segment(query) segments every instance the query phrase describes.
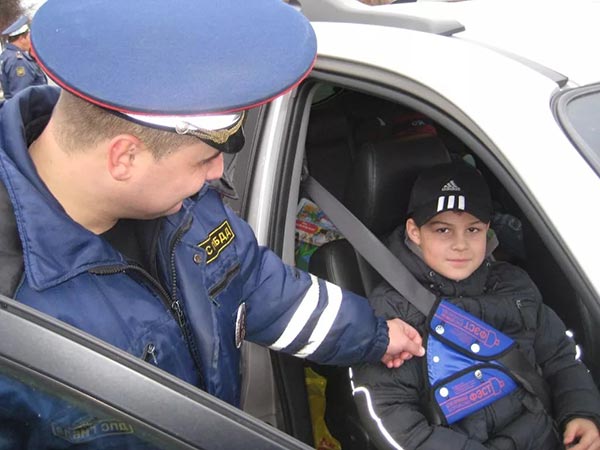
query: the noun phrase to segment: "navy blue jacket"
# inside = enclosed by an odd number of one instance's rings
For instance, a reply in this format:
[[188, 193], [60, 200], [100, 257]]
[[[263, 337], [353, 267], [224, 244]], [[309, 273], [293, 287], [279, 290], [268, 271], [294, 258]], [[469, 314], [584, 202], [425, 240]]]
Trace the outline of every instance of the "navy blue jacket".
[[[376, 317], [366, 300], [285, 264], [270, 250], [258, 245], [250, 227], [223, 204], [220, 193], [207, 185], [195, 197], [186, 200], [180, 212], [157, 221], [140, 221], [138, 237], [152, 257], [148, 271], [129, 261], [102, 238], [86, 230], [70, 218], [38, 177], [30, 159], [23, 129], [30, 142], [36, 135], [35, 127], [50, 113], [59, 92], [51, 87], [36, 87], [23, 92], [3, 105], [0, 111], [0, 176], [12, 204], [23, 252], [24, 272], [13, 295], [18, 300], [117, 346], [236, 406], [240, 397], [240, 352], [236, 345], [236, 324], [245, 328], [245, 339], [272, 348], [322, 363], [345, 365], [359, 361], [379, 361], [388, 344], [387, 326], [384, 320]], [[21, 408], [31, 400], [30, 396], [20, 396], [18, 401]], [[10, 392], [0, 390], [0, 403], [6, 402]], [[42, 417], [40, 422], [52, 421], [54, 417]], [[8, 270], [0, 264], [0, 271]]]
[[11, 98], [18, 92], [30, 86], [47, 84], [47, 79], [45, 75], [34, 59], [28, 53], [23, 51], [18, 47], [13, 44], [9, 43], [0, 55], [0, 81], [5, 99]]

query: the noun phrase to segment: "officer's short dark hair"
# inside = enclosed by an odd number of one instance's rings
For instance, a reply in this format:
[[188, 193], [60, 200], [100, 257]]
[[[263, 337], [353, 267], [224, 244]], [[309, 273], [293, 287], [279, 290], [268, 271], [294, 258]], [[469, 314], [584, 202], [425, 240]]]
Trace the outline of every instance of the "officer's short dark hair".
[[59, 143], [66, 152], [76, 152], [82, 149], [93, 147], [105, 139], [109, 139], [120, 134], [130, 134], [140, 139], [152, 153], [157, 160], [174, 151], [182, 146], [195, 144], [200, 141], [195, 137], [187, 135], [180, 135], [173, 132], [147, 127], [125, 119], [112, 112], [106, 110], [63, 90], [54, 111], [54, 116], [56, 120], [56, 132]]

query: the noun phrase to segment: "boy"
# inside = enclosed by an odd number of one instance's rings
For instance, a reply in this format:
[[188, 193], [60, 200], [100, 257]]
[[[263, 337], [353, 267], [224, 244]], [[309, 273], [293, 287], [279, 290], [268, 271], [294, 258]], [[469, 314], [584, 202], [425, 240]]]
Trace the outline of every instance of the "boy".
[[[553, 409], [551, 417], [544, 409], [539, 399], [519, 386], [507, 395], [449, 426], [436, 426], [427, 416], [427, 400], [430, 396], [427, 367], [420, 358], [409, 361], [400, 369], [387, 372], [375, 366], [365, 365], [355, 368], [353, 374], [355, 387], [360, 386], [372, 404], [379, 435], [372, 437], [390, 448], [417, 449], [475, 449], [552, 450], [566, 446], [579, 450], [600, 448], [600, 437], [597, 425], [600, 421], [600, 395], [584, 365], [575, 358], [575, 345], [565, 334], [565, 326], [554, 312], [544, 305], [539, 291], [523, 270], [505, 262], [493, 261], [490, 257], [493, 246], [487, 238], [492, 207], [489, 190], [480, 172], [461, 161], [436, 166], [422, 173], [415, 183], [411, 194], [406, 225], [395, 230], [390, 239], [390, 248], [421, 283], [434, 293], [514, 339], [529, 361], [539, 366], [551, 389]], [[373, 292], [370, 298], [371, 304], [378, 313], [388, 317], [401, 316], [421, 332], [426, 330], [427, 318], [384, 281]], [[562, 432], [562, 437], [557, 434], [556, 425]]]

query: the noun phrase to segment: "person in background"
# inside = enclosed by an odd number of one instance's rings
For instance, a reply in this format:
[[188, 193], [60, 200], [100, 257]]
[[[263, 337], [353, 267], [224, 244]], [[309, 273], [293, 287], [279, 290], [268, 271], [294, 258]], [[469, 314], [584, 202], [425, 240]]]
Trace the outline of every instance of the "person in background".
[[30, 86], [41, 85], [47, 84], [47, 78], [29, 52], [31, 48], [30, 31], [27, 17], [22, 16], [13, 23], [2, 32], [2, 35], [7, 38], [8, 42], [4, 50], [0, 55], [0, 82], [4, 95], [5, 100], [11, 98], [18, 92]]

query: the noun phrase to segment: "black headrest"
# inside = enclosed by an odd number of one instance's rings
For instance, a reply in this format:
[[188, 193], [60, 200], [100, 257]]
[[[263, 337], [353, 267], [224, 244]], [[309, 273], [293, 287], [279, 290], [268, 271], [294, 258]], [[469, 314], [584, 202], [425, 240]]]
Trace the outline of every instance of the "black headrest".
[[448, 150], [437, 136], [419, 136], [421, 137], [398, 138], [372, 143], [365, 143], [361, 147], [354, 162], [344, 195], [344, 203], [372, 232], [379, 236], [388, 234], [405, 219], [411, 188], [418, 174], [425, 168], [441, 163], [450, 161]]
[[346, 142], [350, 133], [350, 128], [347, 117], [335, 109], [316, 109], [311, 112], [310, 123], [307, 132], [306, 143], [308, 147], [330, 144], [331, 142], [342, 141]]

